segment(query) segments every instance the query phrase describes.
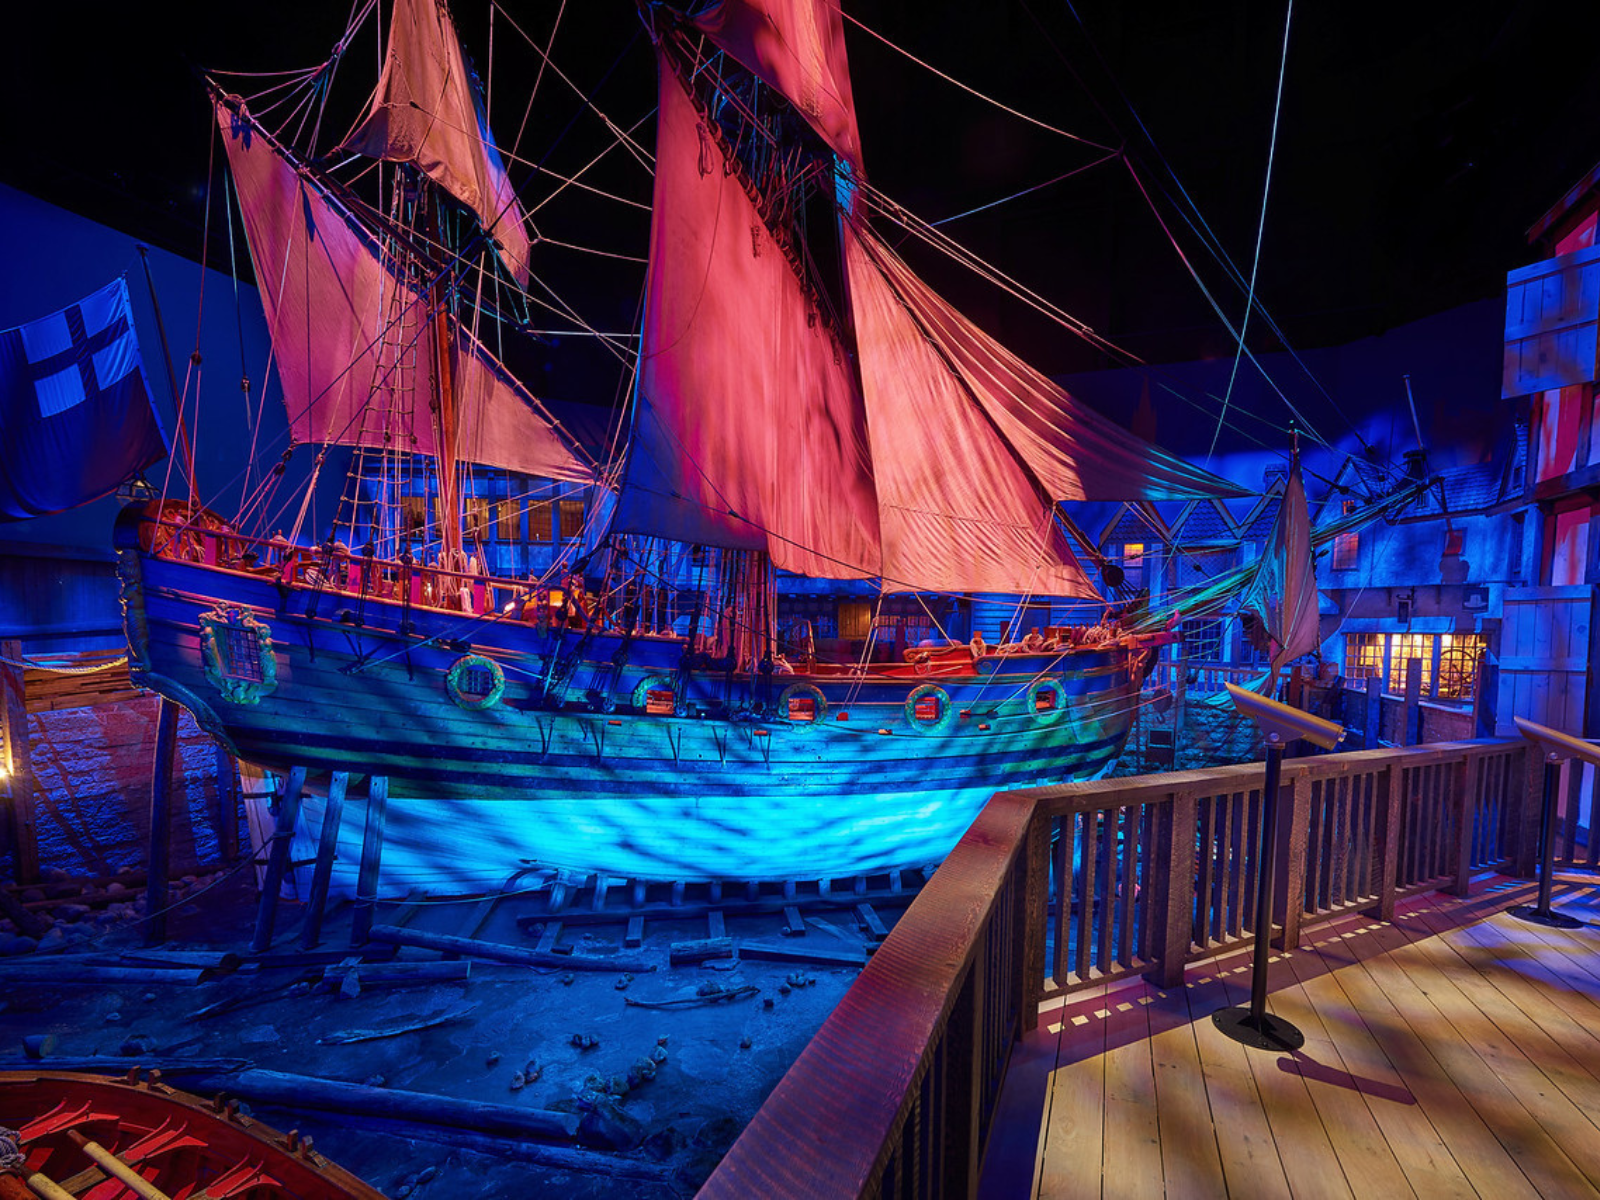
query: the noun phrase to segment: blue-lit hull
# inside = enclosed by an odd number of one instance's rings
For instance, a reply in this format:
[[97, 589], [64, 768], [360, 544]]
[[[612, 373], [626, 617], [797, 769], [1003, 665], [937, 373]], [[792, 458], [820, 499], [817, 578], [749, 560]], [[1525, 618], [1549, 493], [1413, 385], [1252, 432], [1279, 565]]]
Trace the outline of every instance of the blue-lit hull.
[[[757, 676], [677, 669], [685, 645], [676, 637], [593, 635], [345, 595], [264, 575], [148, 553], [125, 517], [118, 552], [134, 680], [180, 702], [242, 759], [271, 768], [388, 775], [392, 800], [384, 854], [385, 883], [493, 884], [527, 861], [638, 879], [835, 878], [939, 861], [995, 790], [1098, 776], [1111, 765], [1125, 742], [1137, 697], [1139, 651], [1123, 647], [980, 660], [981, 673], [895, 667], [859, 675]], [[261, 694], [231, 699], [208, 665], [203, 616], [226, 605], [255, 619], [274, 678]], [[446, 680], [467, 654], [495, 662], [504, 690], [483, 708], [466, 707]], [[676, 715], [644, 712], [646, 693], [672, 679], [678, 689]], [[781, 698], [796, 685], [815, 704], [794, 721]], [[938, 721], [917, 721], [916, 690], [937, 700]], [[348, 822], [345, 865], [357, 858], [358, 822]], [[565, 660], [577, 663], [560, 685]]]

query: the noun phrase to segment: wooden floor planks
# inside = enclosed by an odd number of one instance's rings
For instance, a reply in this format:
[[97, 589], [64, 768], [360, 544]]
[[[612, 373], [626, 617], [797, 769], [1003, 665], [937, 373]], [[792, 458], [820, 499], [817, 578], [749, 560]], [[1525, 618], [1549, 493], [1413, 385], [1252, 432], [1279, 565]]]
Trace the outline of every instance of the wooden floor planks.
[[[1046, 1056], [1055, 1037], [1055, 1065], [1048, 1086], [1036, 1086], [1040, 1142], [1033, 1196], [1371, 1198], [1600, 1197], [1600, 927], [1565, 931], [1526, 924], [1502, 911], [1532, 898], [1531, 886], [1490, 878], [1467, 900], [1432, 892], [1402, 903], [1394, 925], [1355, 915], [1306, 931], [1301, 948], [1275, 958], [1269, 972], [1269, 1011], [1297, 1025], [1307, 1042], [1295, 1055], [1248, 1050], [1217, 1032], [1210, 1014], [1225, 1005], [1249, 1003], [1249, 952], [1194, 966], [1183, 987], [1162, 991], [1141, 981], [1068, 997], [1031, 1053]], [[1557, 909], [1600, 922], [1600, 891], [1590, 876], [1557, 887]]]

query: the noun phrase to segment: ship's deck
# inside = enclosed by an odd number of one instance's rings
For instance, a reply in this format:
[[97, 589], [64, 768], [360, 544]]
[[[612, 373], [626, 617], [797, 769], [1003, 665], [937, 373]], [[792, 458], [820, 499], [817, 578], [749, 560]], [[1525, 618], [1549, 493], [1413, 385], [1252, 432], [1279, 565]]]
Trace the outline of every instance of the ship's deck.
[[[1531, 925], [1503, 913], [1507, 904], [1532, 902], [1533, 885], [1491, 876], [1476, 882], [1470, 900], [1430, 891], [1401, 904], [1393, 925], [1358, 916], [1316, 928], [1293, 954], [1275, 958], [1269, 974], [1269, 1011], [1293, 1022], [1307, 1037], [1303, 1050], [1292, 1055], [1245, 1049], [1216, 1031], [1209, 1017], [1217, 1008], [1248, 1002], [1251, 962], [1248, 950], [1191, 966], [1181, 991], [1140, 982], [1075, 994], [1041, 1014], [1039, 1030], [1016, 1048], [986, 1160], [982, 1194], [991, 1197], [1400, 1197], [1600, 1196], [1600, 927], [1563, 931]], [[1556, 887], [1556, 909], [1600, 921], [1600, 883], [1574, 875]]]

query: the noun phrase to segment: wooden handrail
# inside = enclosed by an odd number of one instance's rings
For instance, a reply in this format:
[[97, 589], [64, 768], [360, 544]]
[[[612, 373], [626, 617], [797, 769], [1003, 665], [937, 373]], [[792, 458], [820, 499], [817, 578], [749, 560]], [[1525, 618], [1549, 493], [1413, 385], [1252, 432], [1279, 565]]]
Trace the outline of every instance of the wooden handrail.
[[[858, 1197], [924, 1193], [918, 1182], [936, 1181], [932, 1195], [975, 1195], [983, 1141], [1011, 1048], [1050, 996], [1141, 970], [1163, 985], [1181, 981], [1184, 964], [1251, 938], [1243, 916], [1259, 865], [1247, 837], [1262, 785], [1260, 763], [1030, 789], [994, 795], [701, 1190], [702, 1197]], [[1301, 928], [1354, 910], [1392, 919], [1396, 895], [1431, 886], [1464, 892], [1473, 869], [1491, 865], [1531, 874], [1541, 763], [1522, 741], [1479, 740], [1321, 756], [1284, 763], [1280, 801], [1287, 814], [1273, 864], [1288, 877], [1274, 920], [1284, 945], [1298, 945]]]

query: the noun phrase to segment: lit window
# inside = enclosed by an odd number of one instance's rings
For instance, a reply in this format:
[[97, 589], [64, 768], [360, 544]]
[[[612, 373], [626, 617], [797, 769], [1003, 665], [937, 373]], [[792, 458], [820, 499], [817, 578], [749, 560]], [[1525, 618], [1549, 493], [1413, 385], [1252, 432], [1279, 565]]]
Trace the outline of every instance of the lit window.
[[1350, 681], [1382, 677], [1384, 657], [1384, 635], [1380, 633], [1345, 634], [1345, 657], [1344, 676]]
[[1390, 673], [1389, 692], [1402, 696], [1406, 692], [1410, 660], [1419, 659], [1421, 668], [1421, 694], [1428, 695], [1431, 682], [1435, 635], [1423, 634], [1399, 633], [1390, 635], [1389, 656]]
[[[1330, 566], [1332, 570], [1341, 571], [1357, 569], [1359, 552], [1359, 533], [1354, 530], [1336, 535], [1333, 541]], [[1341, 515], [1348, 515], [1356, 510], [1357, 501], [1351, 497], [1341, 501]]]
[[1470, 699], [1475, 693], [1478, 662], [1486, 646], [1486, 638], [1477, 634], [1446, 634], [1441, 636], [1438, 695], [1440, 699]]
[[562, 540], [576, 540], [581, 536], [583, 527], [584, 509], [582, 500], [564, 500], [559, 501], [560, 536]]
[[545, 543], [551, 541], [553, 534], [553, 505], [548, 501], [530, 503], [528, 511], [529, 521], [529, 541], [536, 543]]
[[521, 541], [521, 503], [515, 499], [507, 499], [499, 502], [496, 507], [497, 537], [500, 541], [511, 543]]
[[1140, 587], [1144, 585], [1145, 543], [1125, 543], [1122, 547], [1121, 565], [1124, 572], [1126, 585]]
[[469, 497], [464, 500], [465, 516], [464, 532], [467, 539], [481, 541], [488, 538], [489, 507], [487, 499]]

